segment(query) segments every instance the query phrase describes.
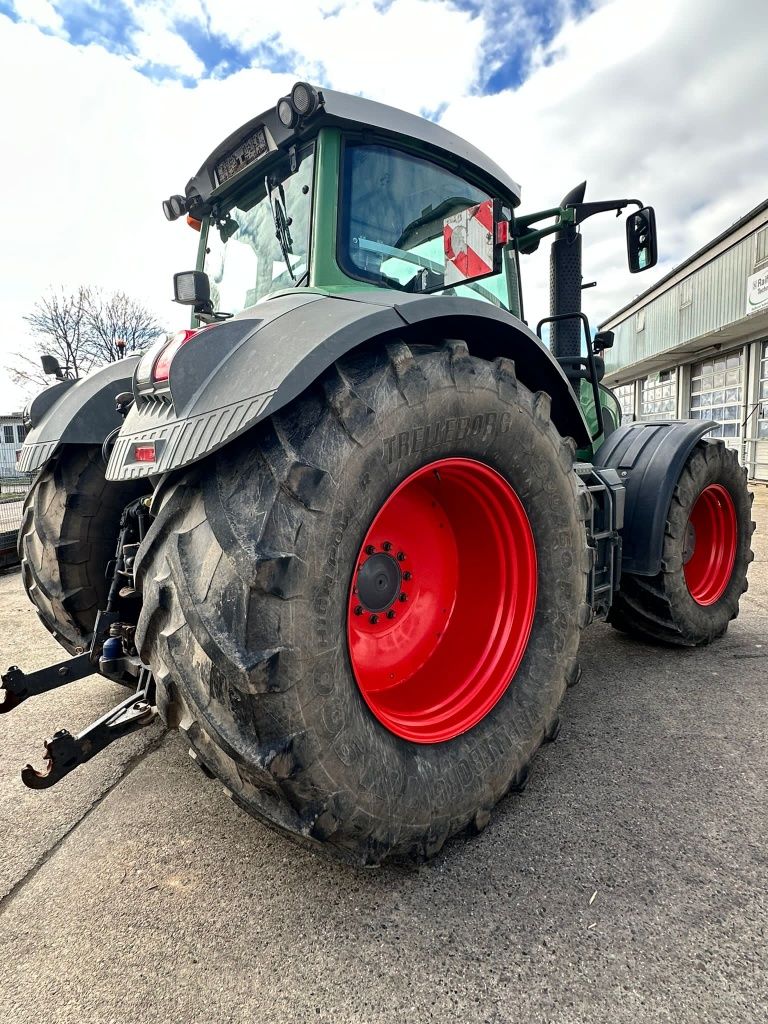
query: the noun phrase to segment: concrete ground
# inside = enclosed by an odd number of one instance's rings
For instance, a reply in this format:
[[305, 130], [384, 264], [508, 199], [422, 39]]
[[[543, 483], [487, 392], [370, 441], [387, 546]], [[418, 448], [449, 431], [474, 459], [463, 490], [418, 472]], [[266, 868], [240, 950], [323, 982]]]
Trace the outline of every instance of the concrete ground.
[[[481, 837], [457, 841], [431, 865], [416, 872], [356, 872], [296, 849], [246, 816], [197, 770], [178, 735], [164, 735], [157, 726], [114, 747], [47, 793], [26, 791], [18, 770], [29, 758], [39, 759], [40, 740], [59, 726], [80, 726], [111, 706], [125, 691], [96, 676], [25, 704], [0, 722], [0, 949], [0, 1020], [8, 1024], [84, 1022], [335, 1022], [488, 1022], [674, 1022], [753, 1022], [768, 1020], [768, 672], [768, 493], [761, 488], [755, 503], [756, 555], [741, 613], [723, 640], [707, 650], [669, 651], [637, 644], [599, 623], [582, 640], [583, 680], [566, 698], [562, 738], [539, 755], [526, 793], [504, 801]], [[15, 573], [0, 577], [0, 663], [33, 668], [59, 656], [59, 649], [37, 621]]]

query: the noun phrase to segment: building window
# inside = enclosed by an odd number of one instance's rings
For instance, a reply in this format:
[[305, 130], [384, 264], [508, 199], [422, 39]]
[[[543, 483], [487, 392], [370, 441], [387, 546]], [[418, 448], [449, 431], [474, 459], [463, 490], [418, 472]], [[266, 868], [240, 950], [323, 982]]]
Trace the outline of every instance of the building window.
[[636, 332], [642, 332], [645, 328], [645, 321], [646, 311], [644, 307], [637, 312], [636, 317]]
[[18, 424], [16, 428], [17, 434], [17, 438], [19, 443], [23, 443], [25, 439], [26, 435], [26, 428], [23, 424]]
[[681, 283], [679, 291], [679, 305], [681, 309], [689, 306], [692, 302], [692, 278], [689, 277], [682, 282]]
[[755, 252], [755, 266], [768, 261], [768, 225], [757, 231], [755, 238], [756, 251]]
[[760, 362], [760, 371], [758, 397], [759, 404], [758, 411], [758, 437], [762, 439], [768, 439], [768, 341], [763, 341]]
[[658, 418], [667, 419], [674, 419], [676, 415], [677, 403], [677, 372], [675, 367], [650, 376], [644, 380], [642, 386], [641, 419], [645, 420]]
[[12, 444], [14, 443], [14, 437], [13, 426], [5, 424], [3, 430], [4, 428], [4, 439], [5, 443]]
[[612, 390], [621, 407], [623, 423], [632, 422], [635, 418], [635, 411], [634, 407], [635, 401], [635, 382], [615, 387]]
[[739, 437], [741, 433], [743, 368], [742, 351], [702, 361], [691, 366], [691, 418], [717, 420], [719, 425], [710, 431], [710, 436], [730, 438]]

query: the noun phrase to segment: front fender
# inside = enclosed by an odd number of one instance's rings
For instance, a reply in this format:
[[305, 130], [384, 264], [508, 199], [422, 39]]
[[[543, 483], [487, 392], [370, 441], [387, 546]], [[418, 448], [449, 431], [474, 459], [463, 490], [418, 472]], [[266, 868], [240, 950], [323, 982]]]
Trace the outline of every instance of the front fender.
[[55, 452], [61, 444], [102, 444], [108, 434], [120, 425], [121, 419], [115, 407], [115, 395], [130, 390], [133, 375], [139, 356], [132, 356], [107, 365], [78, 380], [66, 380], [48, 387], [32, 400], [29, 412], [32, 429], [28, 432], [17, 463], [19, 471], [32, 473], [37, 471]]
[[638, 575], [654, 576], [660, 571], [665, 529], [674, 490], [686, 460], [697, 443], [715, 425], [714, 421], [688, 420], [665, 422], [637, 422], [621, 426], [610, 435], [596, 453], [592, 462], [597, 468], [615, 468], [626, 489], [624, 524], [622, 532], [622, 572]]
[[[546, 390], [552, 398], [552, 418], [560, 432], [588, 444], [589, 436], [580, 407], [561, 368], [535, 334], [508, 312], [473, 299], [439, 296], [412, 296], [395, 291], [375, 290], [332, 295], [304, 291], [275, 296], [222, 324], [208, 328], [182, 346], [171, 365], [167, 389], [146, 390], [140, 381], [134, 381], [135, 400], [113, 449], [106, 478], [124, 480], [166, 472], [196, 462], [291, 402], [339, 358], [366, 342], [384, 343], [393, 338], [430, 342], [453, 337], [466, 340], [471, 350], [490, 359], [503, 354], [516, 361], [517, 377], [532, 390]], [[137, 461], [135, 451], [154, 443], [155, 462]]]

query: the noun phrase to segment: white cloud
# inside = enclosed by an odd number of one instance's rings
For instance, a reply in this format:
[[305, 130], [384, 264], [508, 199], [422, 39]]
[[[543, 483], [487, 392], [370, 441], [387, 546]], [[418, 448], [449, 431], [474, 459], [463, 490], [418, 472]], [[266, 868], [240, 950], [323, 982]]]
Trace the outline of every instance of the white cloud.
[[[294, 80], [255, 69], [242, 72], [222, 82], [205, 82], [191, 91], [174, 82], [154, 83], [137, 72], [127, 60], [93, 45], [81, 49], [0, 16], [0, 47], [5, 56], [0, 69], [0, 93], [17, 97], [4, 108], [3, 128], [8, 158], [0, 162], [0, 193], [4, 198], [4, 272], [0, 280], [0, 306], [3, 312], [3, 330], [0, 336], [0, 362], [32, 345], [22, 317], [49, 286], [91, 283], [110, 289], [122, 288], [157, 312], [170, 328], [186, 325], [189, 313], [171, 302], [173, 272], [194, 266], [198, 237], [182, 222], [168, 224], [161, 213], [161, 199], [182, 189], [209, 151], [237, 126], [272, 104]], [[3, 372], [0, 376], [0, 409], [19, 405], [22, 397]]]
[[[240, 124], [267, 107], [299, 76], [414, 110], [448, 104], [442, 123], [487, 151], [523, 185], [524, 211], [552, 206], [578, 181], [589, 178], [588, 199], [636, 195], [657, 207], [662, 266], [638, 278], [626, 270], [622, 224], [605, 215], [585, 224], [585, 275], [600, 286], [585, 293], [585, 309], [596, 322], [766, 197], [768, 142], [761, 105], [768, 84], [762, 32], [763, 5], [757, 0], [731, 0], [726, 10], [716, 0], [610, 1], [579, 22], [568, 21], [552, 44], [532, 53], [534, 72], [519, 89], [488, 97], [468, 96], [480, 60], [484, 20], [427, 0], [399, 0], [378, 10], [371, 1], [326, 0], [324, 19], [314, 3], [244, 5], [228, 0], [162, 0], [147, 17], [152, 45], [178, 68], [192, 68], [187, 51], [169, 51], [162, 35], [175, 16], [195, 20], [245, 46], [268, 42], [291, 64], [286, 75], [255, 68], [185, 89], [175, 82], [153, 83], [137, 72], [130, 58], [109, 54], [96, 45], [78, 48], [0, 15], [0, 91], [15, 98], [3, 108], [4, 151], [12, 156], [0, 164], [0, 186], [4, 200], [4, 274], [0, 280], [3, 326], [0, 357], [26, 344], [22, 315], [49, 285], [90, 283], [122, 288], [148, 304], [174, 328], [186, 321], [185, 311], [169, 302], [172, 272], [193, 265], [197, 238], [182, 223], [166, 224], [159, 200], [182, 188], [210, 150]], [[547, 313], [547, 242], [540, 253], [522, 260], [529, 319]], [[0, 378], [0, 410], [18, 401]]]
[[[762, 0], [733, 0], [726, 9], [714, 0], [649, 0], [641, 6], [633, 0], [614, 0], [579, 22], [568, 22], [551, 44], [537, 56], [537, 69], [519, 89], [494, 96], [464, 98], [448, 106], [441, 123], [483, 147], [523, 185], [523, 209], [527, 211], [554, 206], [573, 185], [588, 179], [587, 199], [638, 197], [657, 208], [661, 266], [641, 276], [630, 277], [626, 268], [622, 224], [603, 214], [583, 225], [585, 279], [598, 278], [598, 288], [584, 293], [584, 307], [594, 322], [608, 315], [767, 196], [768, 137], [759, 107], [768, 85], [768, 65], [764, 59], [763, 8]], [[527, 312], [534, 321], [548, 312], [548, 245], [544, 241], [538, 254], [522, 259]]]
[[443, 103], [466, 94], [474, 80], [485, 21], [435, 0], [397, 0], [383, 8], [370, 0], [293, 0], [289, 6], [273, 3], [247, 5], [238, 0], [205, 0], [210, 27], [245, 51], [266, 44], [292, 61], [296, 73], [341, 91], [363, 94], [412, 111], [435, 110]]
[[57, 35], [66, 35], [62, 18], [53, 5], [49, 0], [15, 0], [14, 7], [20, 18], [43, 29], [47, 29]]
[[148, 63], [171, 68], [181, 75], [196, 78], [204, 74], [205, 66], [185, 40], [171, 28], [166, 14], [162, 9], [143, 6], [135, 9], [135, 14], [140, 27], [133, 35], [133, 42], [136, 53], [136, 62], [139, 66]]

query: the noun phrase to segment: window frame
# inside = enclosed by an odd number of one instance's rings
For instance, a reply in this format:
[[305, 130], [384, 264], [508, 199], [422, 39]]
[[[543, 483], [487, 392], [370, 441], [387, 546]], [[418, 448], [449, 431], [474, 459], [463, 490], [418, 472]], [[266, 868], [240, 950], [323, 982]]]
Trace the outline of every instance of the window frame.
[[[762, 267], [768, 262], [768, 224], [757, 229], [755, 233], [754, 266], [755, 269]], [[764, 245], [764, 254], [760, 256], [761, 241]]]
[[[680, 377], [677, 366], [658, 371], [657, 375], [650, 375], [641, 379], [640, 394], [639, 398], [640, 404], [639, 420], [646, 422], [656, 420], [675, 419], [677, 414], [677, 405], [679, 397]], [[655, 409], [651, 411], [646, 411], [645, 404], [657, 406], [671, 401], [674, 406], [670, 409]], [[665, 395], [662, 391], [666, 388], [671, 388], [671, 395]], [[655, 378], [650, 383], [652, 376]]]
[[[625, 422], [635, 422], [637, 418], [636, 411], [637, 381], [632, 381], [624, 384], [614, 386], [611, 390], [620, 406], [622, 414], [622, 424]], [[631, 411], [625, 409], [623, 399], [626, 397], [631, 399]], [[627, 419], [623, 419], [626, 413]]]
[[[690, 364], [689, 379], [689, 415], [690, 419], [714, 420], [718, 425], [706, 435], [736, 442], [743, 442], [743, 412], [747, 383], [747, 359], [742, 346], [728, 351], [715, 353]], [[738, 408], [736, 417], [720, 417], [713, 414], [712, 409], [724, 409], [734, 405]], [[723, 397], [716, 407], [710, 399], [709, 404], [704, 403], [699, 396], [712, 396], [720, 391]], [[738, 370], [738, 381], [735, 385], [728, 383], [726, 375], [731, 370]], [[725, 391], [738, 388], [739, 394], [737, 398], [727, 399]], [[723, 385], [715, 384], [715, 375], [722, 373], [724, 378]], [[735, 356], [739, 358], [736, 366], [727, 366], [728, 359]], [[726, 433], [725, 426], [735, 424], [735, 433]], [[712, 369], [705, 372], [704, 367], [711, 363]], [[712, 383], [706, 387], [701, 385], [710, 379]], [[699, 383], [698, 388], [694, 389], [695, 382]]]
[[[757, 439], [761, 441], [768, 441], [768, 340], [763, 340], [758, 351], [757, 384], [757, 412], [755, 430]], [[766, 394], [764, 398], [760, 396], [763, 389]], [[760, 430], [765, 424], [765, 432]]]
[[[489, 187], [489, 183], [481, 175], [471, 174], [471, 168], [459, 161], [454, 161], [400, 140], [368, 132], [344, 132], [341, 137], [339, 161], [335, 258], [338, 267], [347, 278], [376, 289], [387, 288], [385, 284], [376, 282], [373, 276], [364, 274], [347, 256], [344, 240], [348, 234], [351, 211], [350, 203], [344, 203], [347, 169], [347, 151], [356, 146], [379, 146], [434, 165], [447, 171], [474, 187], [483, 191], [488, 198], [498, 198], [511, 210], [514, 224], [514, 212], [512, 203]], [[512, 280], [507, 268], [507, 261], [511, 258], [509, 248], [502, 251], [502, 268], [500, 272], [506, 287], [506, 302], [498, 307], [514, 315], [514, 307], [519, 307], [522, 315], [522, 291], [520, 283], [519, 262], [515, 259], [515, 270], [517, 294], [513, 295]], [[418, 294], [439, 295], [455, 285], [445, 285], [425, 293], [410, 293], [402, 289], [404, 295]], [[497, 274], [477, 280], [479, 285]], [[491, 303], [478, 294], [478, 299]], [[461, 287], [471, 287], [472, 281]]]
[[[312, 278], [313, 265], [312, 261], [314, 224], [316, 205], [316, 189], [318, 169], [317, 152], [317, 136], [303, 141], [295, 147], [298, 160], [297, 171], [291, 173], [289, 177], [298, 172], [298, 167], [309, 154], [313, 160], [311, 183], [309, 187], [310, 207], [306, 255], [307, 267], [301, 277], [305, 279], [302, 284], [296, 283], [289, 288], [267, 293], [257, 300], [257, 304], [282, 291], [308, 287]], [[255, 185], [255, 178], [251, 175], [246, 176], [239, 186], [220, 200], [216, 208], [218, 214], [231, 212], [239, 203], [253, 194], [258, 194], [263, 188], [265, 197], [264, 178], [286, 163], [290, 166], [291, 153], [278, 150], [279, 158], [271, 161], [263, 168], [264, 174]], [[217, 230], [214, 214], [210, 214], [205, 217], [202, 225], [195, 269], [207, 273], [206, 262], [209, 251], [208, 241], [211, 232]], [[192, 326], [195, 330], [201, 323], [192, 311]], [[238, 312], [242, 312], [254, 306], [247, 306]], [[257, 200], [254, 205], [263, 200]]]

